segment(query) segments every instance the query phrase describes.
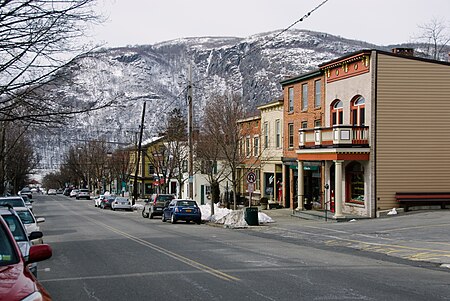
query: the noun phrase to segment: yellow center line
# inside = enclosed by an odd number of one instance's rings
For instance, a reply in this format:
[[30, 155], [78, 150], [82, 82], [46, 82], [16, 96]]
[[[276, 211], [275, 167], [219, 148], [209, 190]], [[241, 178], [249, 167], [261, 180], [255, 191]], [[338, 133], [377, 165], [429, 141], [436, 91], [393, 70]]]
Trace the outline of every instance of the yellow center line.
[[210, 274], [218, 278], [228, 281], [239, 281], [240, 279], [231, 275], [225, 273], [186, 257], [156, 245], [115, 228], [89, 217], [81, 215], [75, 211], [69, 209], [58, 203], [61, 206], [75, 214], [84, 218], [115, 233], [125, 237], [135, 242], [150, 248], [158, 252], [188, 265], [202, 271]]

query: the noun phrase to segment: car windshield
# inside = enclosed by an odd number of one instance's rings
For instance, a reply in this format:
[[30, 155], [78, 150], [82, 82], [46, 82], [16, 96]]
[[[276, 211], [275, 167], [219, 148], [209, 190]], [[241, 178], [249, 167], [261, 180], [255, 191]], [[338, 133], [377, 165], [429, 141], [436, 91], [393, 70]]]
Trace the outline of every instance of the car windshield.
[[14, 215], [10, 214], [8, 215], [4, 215], [2, 216], [3, 218], [6, 222], [8, 226], [16, 241], [26, 241], [28, 240], [25, 232], [18, 217]]
[[0, 205], [3, 205], [8, 204], [14, 207], [25, 207], [25, 206], [24, 202], [22, 198], [12, 198], [8, 199], [0, 199]]
[[197, 207], [197, 206], [195, 201], [190, 201], [184, 200], [182, 201], [177, 201], [176, 206], [195, 207]]
[[16, 211], [22, 221], [22, 223], [26, 224], [30, 224], [35, 223], [35, 220], [33, 216], [30, 211], [26, 210], [22, 210], [24, 211]]
[[165, 201], [174, 199], [174, 196], [172, 195], [158, 195], [157, 200], [158, 201]]
[[18, 263], [18, 259], [17, 254], [16, 254], [12, 243], [7, 234], [7, 230], [0, 222], [0, 266], [10, 265], [11, 264]]

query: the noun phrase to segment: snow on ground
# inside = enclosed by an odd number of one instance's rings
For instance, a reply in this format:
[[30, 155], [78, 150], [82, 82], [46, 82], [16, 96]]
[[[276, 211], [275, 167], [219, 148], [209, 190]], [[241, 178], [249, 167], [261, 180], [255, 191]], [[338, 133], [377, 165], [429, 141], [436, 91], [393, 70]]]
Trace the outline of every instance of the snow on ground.
[[133, 210], [142, 211], [144, 209], [144, 205], [142, 204], [137, 203], [133, 205], [132, 206]]
[[[216, 203], [214, 206], [214, 215], [211, 216], [211, 207], [210, 203], [205, 205], [200, 205], [202, 216], [202, 220], [212, 223], [224, 225], [224, 227], [235, 228], [244, 228], [249, 227], [244, 217], [244, 210], [233, 210], [219, 207]], [[274, 220], [266, 214], [259, 211], [258, 216], [259, 224], [270, 223], [274, 222]], [[137, 211], [143, 211], [144, 205], [140, 203], [133, 204], [133, 209]]]
[[[205, 205], [199, 205], [202, 213], [202, 219], [210, 222], [218, 224], [222, 224], [226, 227], [235, 228], [242, 228], [249, 227], [244, 217], [244, 210], [233, 210], [225, 208], [219, 208], [216, 203], [214, 206], [214, 215], [211, 216], [211, 204]], [[275, 221], [266, 214], [262, 212], [258, 212], [258, 216], [259, 224], [270, 223]]]

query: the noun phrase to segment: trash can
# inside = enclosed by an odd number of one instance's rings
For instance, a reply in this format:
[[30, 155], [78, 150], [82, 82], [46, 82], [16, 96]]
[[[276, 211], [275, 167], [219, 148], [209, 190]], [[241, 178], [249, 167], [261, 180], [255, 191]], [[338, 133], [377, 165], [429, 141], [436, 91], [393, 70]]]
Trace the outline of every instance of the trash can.
[[251, 226], [257, 226], [259, 225], [258, 212], [258, 208], [256, 207], [246, 207], [244, 213], [244, 218], [248, 225]]

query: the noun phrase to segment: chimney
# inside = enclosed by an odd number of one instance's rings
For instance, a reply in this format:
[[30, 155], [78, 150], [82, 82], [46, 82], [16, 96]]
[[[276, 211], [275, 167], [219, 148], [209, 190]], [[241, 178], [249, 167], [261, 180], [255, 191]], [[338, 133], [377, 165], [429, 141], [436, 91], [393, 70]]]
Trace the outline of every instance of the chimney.
[[414, 49], [412, 48], [393, 48], [391, 52], [399, 55], [408, 56], [414, 56]]

